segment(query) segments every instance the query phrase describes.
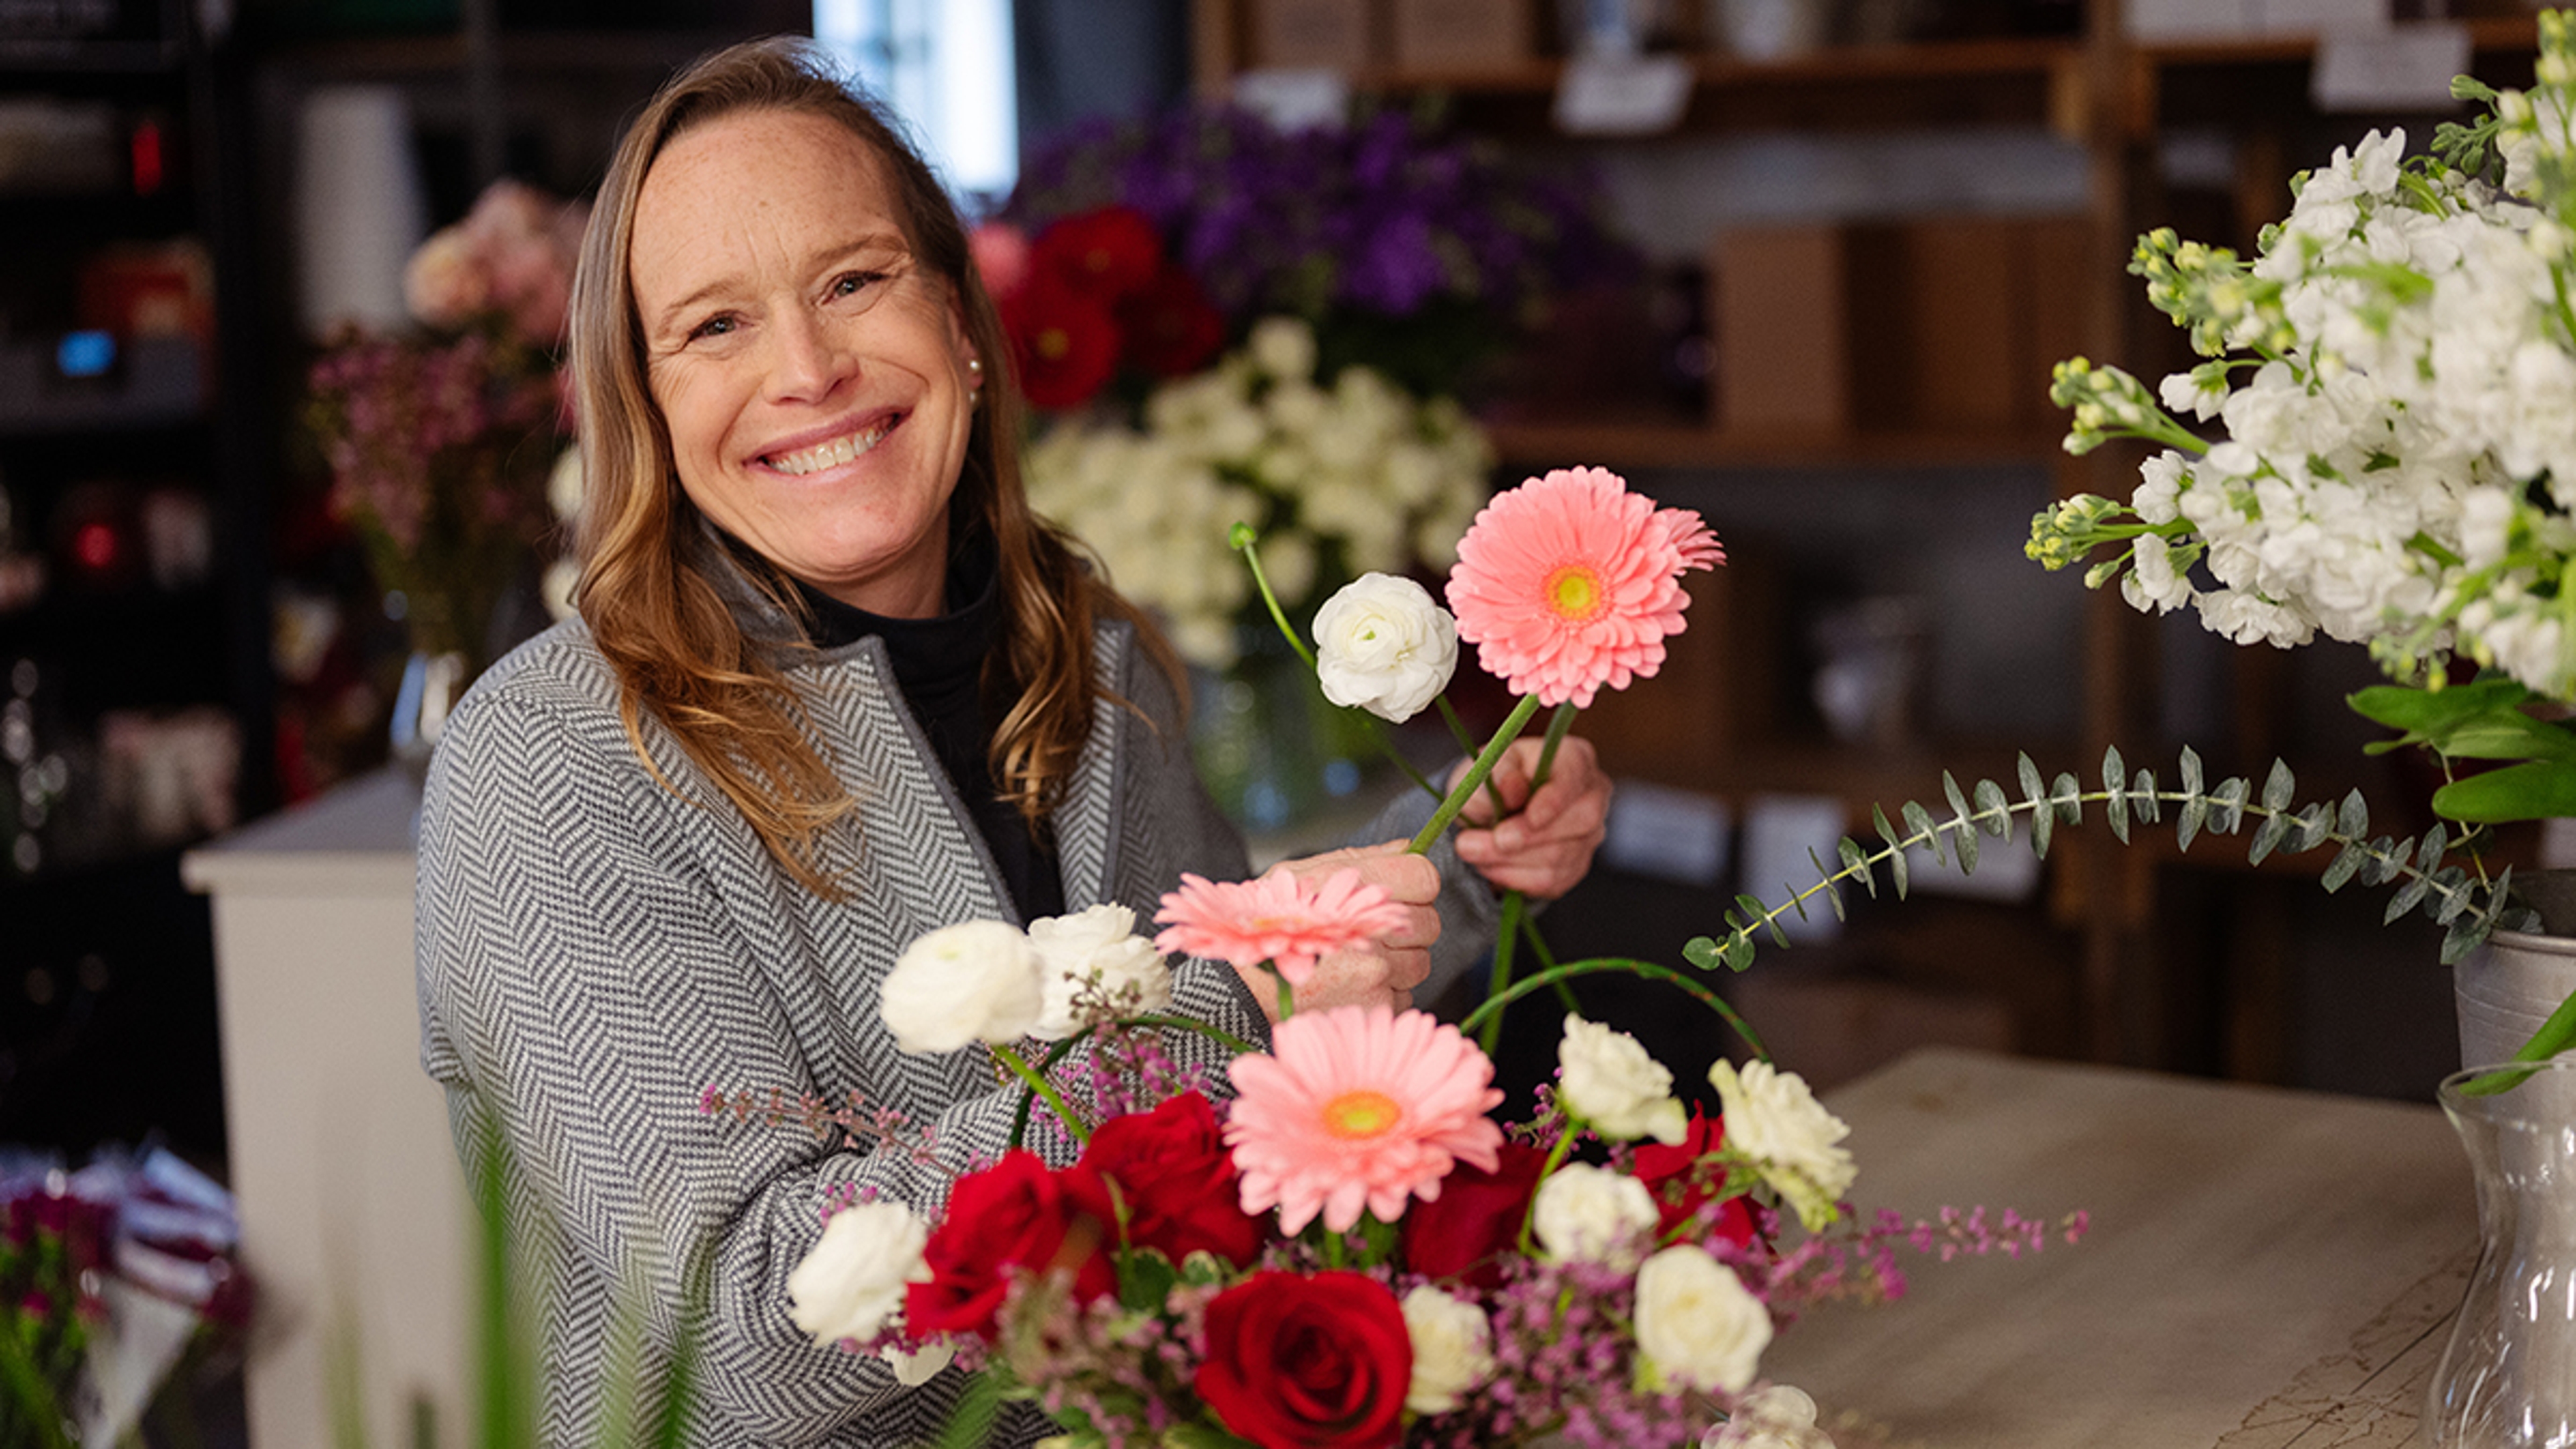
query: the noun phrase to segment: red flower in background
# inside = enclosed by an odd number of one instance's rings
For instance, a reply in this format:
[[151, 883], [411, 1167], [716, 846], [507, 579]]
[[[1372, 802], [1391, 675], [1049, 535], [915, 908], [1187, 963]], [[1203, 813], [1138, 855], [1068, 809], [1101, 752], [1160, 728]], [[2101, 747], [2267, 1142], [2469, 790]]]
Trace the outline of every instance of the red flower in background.
[[1046, 228], [1035, 240], [1032, 253], [1033, 270], [1075, 292], [1114, 303], [1148, 286], [1162, 269], [1162, 240], [1150, 220], [1131, 207], [1112, 206], [1065, 217]]
[[1003, 322], [1014, 342], [1021, 385], [1028, 402], [1042, 409], [1076, 408], [1096, 395], [1115, 373], [1122, 344], [1109, 307], [1100, 300], [1067, 289], [1042, 276], [1035, 279], [1003, 309]]
[[[1659, 1232], [1669, 1233], [1711, 1200], [1725, 1173], [1713, 1165], [1704, 1173], [1693, 1171], [1700, 1160], [1723, 1146], [1723, 1121], [1694, 1111], [1684, 1142], [1671, 1146], [1647, 1140], [1636, 1148], [1634, 1175], [1652, 1193], [1660, 1214]], [[1751, 1241], [1754, 1223], [1740, 1194], [1725, 1201], [1716, 1213], [1710, 1235], [1741, 1246]]]
[[1102, 1179], [1113, 1180], [1127, 1219], [1128, 1241], [1137, 1248], [1155, 1248], [1177, 1264], [1193, 1251], [1204, 1250], [1237, 1267], [1247, 1266], [1258, 1253], [1265, 1234], [1263, 1219], [1241, 1211], [1238, 1179], [1213, 1108], [1204, 1096], [1193, 1092], [1167, 1100], [1151, 1112], [1122, 1115], [1103, 1122], [1067, 1179], [1068, 1190], [1106, 1223], [1116, 1221]]
[[1387, 1287], [1357, 1272], [1329, 1271], [1306, 1275], [1266, 1271], [1220, 1294], [1207, 1306], [1207, 1352], [1193, 1383], [1200, 1397], [1232, 1433], [1269, 1449], [1373, 1449], [1396, 1442], [1412, 1373], [1413, 1350], [1400, 1305]]
[[1198, 370], [1214, 357], [1225, 339], [1225, 321], [1195, 279], [1183, 269], [1167, 264], [1142, 288], [1117, 305], [1116, 318], [1125, 340], [1127, 360], [1157, 377], [1179, 377]]
[[1547, 1156], [1542, 1149], [1507, 1139], [1499, 1146], [1497, 1164], [1491, 1173], [1461, 1161], [1443, 1182], [1439, 1198], [1412, 1202], [1400, 1222], [1404, 1262], [1429, 1277], [1487, 1288], [1499, 1286], [1502, 1258], [1512, 1253]]
[[1067, 1192], [1063, 1180], [1032, 1153], [1013, 1150], [992, 1168], [960, 1178], [953, 1190], [946, 1215], [930, 1235], [924, 1254], [934, 1278], [908, 1287], [904, 1319], [911, 1333], [965, 1332], [989, 1338], [1016, 1269], [1040, 1274], [1056, 1267], [1073, 1271], [1076, 1301], [1090, 1301], [1116, 1292], [1115, 1268], [1105, 1250], [1110, 1231]]

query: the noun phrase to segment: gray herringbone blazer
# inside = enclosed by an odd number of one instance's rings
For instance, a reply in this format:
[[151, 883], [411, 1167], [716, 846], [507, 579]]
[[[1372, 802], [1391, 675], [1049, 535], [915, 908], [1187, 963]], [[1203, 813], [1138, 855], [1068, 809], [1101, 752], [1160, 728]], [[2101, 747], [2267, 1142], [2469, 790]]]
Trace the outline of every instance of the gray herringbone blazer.
[[[777, 868], [751, 829], [665, 735], [647, 728], [654, 759], [680, 789], [665, 790], [638, 760], [619, 721], [614, 674], [577, 620], [531, 641], [480, 680], [448, 724], [431, 771], [420, 824], [417, 959], [425, 1070], [447, 1088], [459, 1143], [477, 1180], [495, 1166], [477, 1144], [497, 1140], [509, 1154], [514, 1241], [543, 1266], [544, 1442], [560, 1446], [597, 1444], [622, 1321], [639, 1312], [642, 1377], [662, 1379], [684, 1334], [699, 1343], [703, 1368], [688, 1440], [692, 1445], [883, 1445], [925, 1441], [945, 1419], [959, 1375], [904, 1392], [879, 1360], [814, 1347], [787, 1319], [786, 1276], [818, 1238], [827, 1196], [856, 1183], [935, 1213], [958, 1166], [1003, 1145], [1017, 1094], [999, 1090], [980, 1048], [935, 1058], [899, 1054], [876, 1014], [876, 987], [904, 945], [942, 924], [1015, 915], [987, 851], [895, 689], [878, 639], [799, 658], [788, 674], [858, 811], [835, 859], [855, 888], [841, 903], [817, 899]], [[1101, 709], [1054, 825], [1068, 910], [1116, 900], [1146, 919], [1183, 869], [1233, 879], [1247, 870], [1241, 841], [1212, 809], [1192, 773], [1172, 694], [1122, 625], [1103, 626], [1097, 655], [1105, 684], [1146, 713]], [[817, 1143], [798, 1131], [701, 1115], [707, 1087], [864, 1097], [933, 1126], [949, 1172]], [[1434, 974], [1448, 974], [1490, 944], [1494, 899], [1443, 847], [1445, 935]], [[1189, 962], [1177, 977], [1178, 1008], [1254, 1040], [1266, 1040], [1262, 1015], [1230, 968]], [[1417, 793], [1357, 838], [1401, 837], [1428, 815]], [[704, 1307], [684, 1311], [691, 1267], [706, 1272]], [[1026, 1412], [1002, 1427], [1023, 1441], [1046, 1427]], [[1176, 1039], [1175, 1055], [1210, 1061], [1202, 1038]]]

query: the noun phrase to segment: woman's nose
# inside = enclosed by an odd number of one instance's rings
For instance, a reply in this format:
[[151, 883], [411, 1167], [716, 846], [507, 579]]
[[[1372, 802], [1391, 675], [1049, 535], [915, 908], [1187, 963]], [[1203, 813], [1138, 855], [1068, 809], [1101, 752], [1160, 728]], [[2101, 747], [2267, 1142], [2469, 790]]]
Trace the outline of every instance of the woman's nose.
[[774, 352], [769, 381], [770, 396], [779, 401], [812, 401], [827, 396], [858, 368], [856, 354], [836, 332], [807, 308], [787, 308], [773, 330]]

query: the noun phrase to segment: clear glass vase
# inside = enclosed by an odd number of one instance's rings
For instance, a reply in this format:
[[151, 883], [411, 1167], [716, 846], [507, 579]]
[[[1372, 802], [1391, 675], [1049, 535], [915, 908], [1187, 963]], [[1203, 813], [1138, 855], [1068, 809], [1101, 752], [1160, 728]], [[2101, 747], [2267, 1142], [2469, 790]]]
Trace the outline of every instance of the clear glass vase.
[[[2480, 1255], [2428, 1394], [2426, 1436], [2435, 1449], [2564, 1449], [2576, 1446], [2576, 1059], [2562, 1057], [2534, 1067], [2475, 1067], [2453, 1074], [2440, 1085], [2439, 1100], [2465, 1147], [2474, 1177], [2480, 1227]], [[2504, 1091], [2482, 1092], [2502, 1072], [2530, 1074]]]

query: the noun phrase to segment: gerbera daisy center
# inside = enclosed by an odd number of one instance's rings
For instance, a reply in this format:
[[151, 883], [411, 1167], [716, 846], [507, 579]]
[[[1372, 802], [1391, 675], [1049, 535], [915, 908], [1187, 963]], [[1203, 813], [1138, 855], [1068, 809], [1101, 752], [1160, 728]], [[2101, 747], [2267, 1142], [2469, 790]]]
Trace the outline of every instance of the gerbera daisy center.
[[1562, 565], [1548, 574], [1543, 585], [1543, 595], [1549, 608], [1561, 618], [1570, 622], [1587, 622], [1605, 612], [1609, 604], [1608, 592], [1596, 570], [1587, 563], [1575, 562]]
[[1335, 1136], [1346, 1138], [1364, 1138], [1378, 1136], [1396, 1125], [1402, 1116], [1402, 1109], [1394, 1099], [1384, 1093], [1369, 1089], [1360, 1089], [1341, 1094], [1325, 1105], [1322, 1115], [1324, 1124]]

